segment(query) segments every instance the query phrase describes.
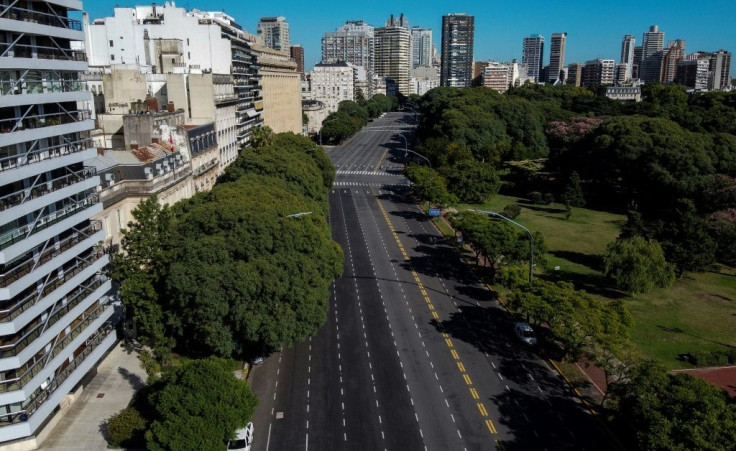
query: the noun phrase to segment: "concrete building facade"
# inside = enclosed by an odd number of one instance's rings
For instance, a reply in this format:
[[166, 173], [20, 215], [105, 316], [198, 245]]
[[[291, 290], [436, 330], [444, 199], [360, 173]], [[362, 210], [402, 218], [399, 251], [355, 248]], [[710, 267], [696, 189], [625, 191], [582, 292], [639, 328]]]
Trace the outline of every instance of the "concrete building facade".
[[642, 43], [642, 55], [641, 64], [639, 68], [639, 78], [646, 82], [659, 82], [661, 79], [661, 74], [663, 58], [664, 40], [665, 34], [659, 30], [658, 25], [652, 25], [648, 32], [644, 32]]
[[271, 128], [275, 133], [290, 132], [298, 134], [302, 133], [301, 84], [301, 77], [297, 70], [297, 64], [291, 60], [289, 55], [269, 48], [253, 45], [252, 48], [256, 54], [259, 67], [259, 76], [262, 87], [261, 92], [263, 99], [263, 125]]
[[257, 31], [258, 35], [261, 39], [262, 44], [269, 48], [279, 51], [288, 53], [290, 50], [290, 36], [289, 25], [282, 15], [277, 17], [265, 17], [261, 18], [257, 26]]
[[350, 63], [344, 62], [338, 63], [317, 63], [311, 73], [311, 100], [315, 100], [321, 102], [325, 107], [328, 113], [337, 111], [339, 103], [346, 100], [354, 100], [354, 68]]
[[523, 38], [522, 64], [526, 66], [527, 77], [535, 82], [543, 81], [540, 78], [543, 66], [544, 46], [544, 37], [540, 35], [536, 34]]
[[436, 87], [440, 86], [440, 76], [439, 71], [437, 68], [429, 66], [420, 66], [410, 71], [410, 93], [412, 94], [423, 95], [430, 90]]
[[292, 45], [290, 48], [290, 55], [291, 57], [297, 65], [297, 71], [302, 77], [305, 73], [304, 66], [304, 48], [300, 45]]
[[392, 14], [385, 27], [375, 28], [374, 33], [374, 48], [375, 56], [374, 67], [376, 76], [386, 78], [386, 95], [394, 95], [401, 93], [407, 96], [410, 92], [409, 79], [409, 70], [411, 66], [411, 57], [410, 53], [411, 37], [408, 24], [402, 14], [397, 20]]
[[582, 65], [578, 63], [570, 63], [568, 66], [568, 71], [566, 81], [566, 85], [577, 86], [581, 86], [582, 82]]
[[600, 59], [587, 61], [582, 69], [582, 86], [611, 85], [614, 83], [615, 61], [611, 59]]
[[374, 72], [374, 27], [362, 21], [347, 21], [344, 25], [339, 27], [335, 32], [329, 32], [324, 34], [321, 41], [322, 55], [321, 62], [328, 63], [347, 62], [355, 66], [361, 66], [365, 68], [368, 73], [372, 75]]
[[565, 56], [567, 33], [554, 33], [551, 35], [550, 46], [550, 61], [547, 80], [546, 81], [553, 84], [559, 80], [564, 81], [563, 73], [563, 69], [565, 65]]
[[441, 85], [455, 87], [472, 87], [474, 36], [474, 16], [463, 13], [443, 15], [442, 22], [441, 77]]
[[4, 49], [0, 58], [2, 88], [0, 92], [0, 284], [0, 447], [36, 449], [44, 428], [51, 429], [60, 416], [54, 414], [70, 398], [70, 394], [116, 342], [117, 338], [113, 324], [115, 311], [108, 272], [109, 255], [99, 243], [104, 239], [102, 224], [92, 218], [103, 209], [97, 191], [101, 179], [94, 169], [83, 163], [96, 155], [89, 133], [94, 125], [90, 115], [91, 95], [77, 75], [87, 69], [84, 53], [71, 47], [71, 43], [85, 40], [81, 22], [69, 18], [69, 13], [83, 10], [80, 0], [62, 1], [6, 2], [0, 24]]
[[636, 40], [634, 36], [630, 35], [625, 35], [622, 41], [621, 52], [619, 63], [627, 65], [623, 74], [624, 81], [627, 82], [633, 78], [634, 56], [634, 52], [636, 45]]
[[412, 61], [411, 68], [414, 69], [420, 67], [427, 67], [432, 65], [432, 29], [415, 26], [411, 28], [411, 51]]

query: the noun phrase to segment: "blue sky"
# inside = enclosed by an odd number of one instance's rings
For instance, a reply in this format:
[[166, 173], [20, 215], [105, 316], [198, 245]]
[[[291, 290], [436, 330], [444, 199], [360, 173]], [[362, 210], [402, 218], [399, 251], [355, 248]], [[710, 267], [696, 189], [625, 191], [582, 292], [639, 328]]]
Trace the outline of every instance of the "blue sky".
[[[733, 1], [709, 0], [702, 2], [676, 0], [662, 1], [637, 0], [621, 0], [614, 2], [568, 0], [563, 2], [531, 0], [523, 2], [457, 1], [453, 2], [432, 0], [417, 2], [396, 1], [383, 3], [370, 1], [336, 0], [312, 2], [302, 0], [258, 1], [248, 2], [241, 0], [179, 0], [176, 6], [209, 10], [223, 10], [234, 17], [248, 31], [255, 34], [258, 18], [265, 16], [285, 16], [290, 26], [292, 44], [303, 44], [305, 51], [305, 62], [308, 71], [320, 58], [320, 40], [323, 32], [332, 31], [347, 20], [364, 20], [375, 26], [382, 26], [391, 14], [398, 15], [403, 12], [411, 24], [433, 28], [435, 43], [439, 50], [442, 14], [464, 12], [475, 16], [475, 60], [509, 60], [516, 58], [521, 60], [522, 37], [537, 33], [545, 36], [545, 65], [549, 59], [549, 38], [553, 32], [568, 32], [566, 63], [579, 62], [600, 57], [619, 60], [621, 40], [626, 33], [634, 35], [639, 46], [644, 31], [656, 23], [665, 34], [665, 40], [680, 38], [687, 40], [686, 51], [725, 49], [736, 53], [736, 27], [733, 23], [735, 17]], [[84, 7], [93, 19], [112, 15], [114, 5], [129, 6], [151, 3], [114, 0], [83, 0]], [[736, 76], [736, 59], [732, 59], [731, 77]]]

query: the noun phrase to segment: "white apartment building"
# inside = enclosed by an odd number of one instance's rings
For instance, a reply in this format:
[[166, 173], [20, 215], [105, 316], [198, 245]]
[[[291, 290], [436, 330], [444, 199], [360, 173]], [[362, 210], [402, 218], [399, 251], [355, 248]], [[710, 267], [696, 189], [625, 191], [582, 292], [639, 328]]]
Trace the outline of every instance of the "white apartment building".
[[513, 84], [514, 71], [510, 64], [495, 62], [491, 62], [486, 66], [484, 67], [482, 77], [482, 86], [501, 92], [506, 92], [508, 89], [510, 84]]
[[98, 245], [105, 237], [101, 223], [91, 218], [103, 209], [97, 195], [100, 179], [93, 167], [84, 167], [84, 162], [97, 154], [88, 135], [94, 125], [87, 108], [91, 103], [91, 95], [77, 76], [87, 69], [84, 53], [71, 48], [70, 41], [84, 41], [81, 22], [68, 19], [68, 12], [82, 10], [82, 2], [74, 0], [6, 2], [0, 18], [0, 186], [0, 448], [12, 441], [27, 440], [14, 446], [35, 447], [40, 428], [58, 421], [59, 415], [51, 418], [68, 395], [116, 342], [116, 334], [111, 325], [114, 309], [108, 294], [112, 286], [105, 269], [109, 261], [108, 254]]
[[432, 66], [432, 29], [415, 26], [411, 28], [411, 55], [412, 59], [411, 68], [413, 69], [424, 66]]
[[374, 73], [374, 27], [361, 20], [357, 21], [348, 21], [334, 32], [329, 32], [324, 34], [321, 41], [322, 62], [327, 63], [347, 62], [355, 66], [360, 66], [365, 69], [368, 88], [363, 94], [367, 99], [372, 96], [373, 88], [370, 82]]
[[282, 15], [277, 17], [264, 17], [260, 19], [257, 28], [257, 32], [262, 42], [267, 47], [278, 51], [290, 53], [290, 40], [289, 25]]
[[337, 112], [339, 103], [346, 100], [354, 100], [354, 67], [345, 61], [340, 63], [319, 63], [315, 65], [311, 75], [311, 92], [312, 100], [316, 100], [322, 102], [325, 106], [328, 113]]
[[[221, 170], [236, 158], [239, 149], [249, 141], [251, 128], [262, 124], [262, 102], [256, 57], [250, 46], [255, 38], [243, 30], [233, 18], [221, 12], [188, 11], [167, 2], [163, 5], [136, 6], [129, 8], [115, 7], [113, 16], [90, 21], [85, 13], [84, 24], [86, 49], [90, 65], [103, 68], [118, 64], [136, 64], [144, 68], [149, 66], [154, 74], [186, 74], [173, 91], [179, 93], [174, 102], [190, 114], [189, 123], [202, 123], [215, 120], [221, 156]], [[192, 89], [192, 74], [212, 80], [195, 80], [197, 89]], [[172, 91], [172, 85], [168, 85], [168, 92]], [[200, 98], [191, 93], [200, 93]]]
[[420, 66], [410, 71], [410, 94], [414, 94], [423, 95], [430, 90], [440, 86], [440, 73], [438, 68], [430, 66]]

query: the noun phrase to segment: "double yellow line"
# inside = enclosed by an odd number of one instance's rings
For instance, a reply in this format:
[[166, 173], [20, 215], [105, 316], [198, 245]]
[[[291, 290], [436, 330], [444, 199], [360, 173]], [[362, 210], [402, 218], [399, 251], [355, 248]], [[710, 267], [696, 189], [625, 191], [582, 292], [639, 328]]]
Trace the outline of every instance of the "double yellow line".
[[[472, 382], [450, 336], [446, 332], [442, 331], [442, 327], [438, 323], [441, 333], [453, 359], [456, 363], [458, 370], [467, 386], [472, 397], [476, 402], [479, 413], [485, 424], [491, 434], [498, 434], [497, 430], [488, 412]], [[415, 270], [410, 267], [410, 271], [433, 318], [438, 321], [440, 318], [424, 286]], [[379, 200], [378, 205], [396, 243], [405, 261], [409, 263], [410, 259], [401, 242], [383, 206]], [[497, 445], [500, 442], [496, 441]]]

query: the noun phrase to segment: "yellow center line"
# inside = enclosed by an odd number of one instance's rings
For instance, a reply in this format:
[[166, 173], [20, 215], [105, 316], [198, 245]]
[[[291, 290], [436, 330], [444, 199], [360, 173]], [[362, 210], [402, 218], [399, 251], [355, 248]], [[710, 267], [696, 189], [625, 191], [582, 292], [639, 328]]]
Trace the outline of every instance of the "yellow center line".
[[[466, 384], [469, 388], [472, 397], [475, 401], [480, 399], [478, 392], [473, 386], [472, 381], [467, 373], [463, 363], [459, 361], [460, 359], [458, 352], [454, 349], [454, 345], [447, 332], [441, 332], [450, 351]], [[418, 274], [414, 269], [409, 269], [434, 319], [439, 320], [439, 316]], [[410, 259], [401, 242], [398, 235], [394, 229], [392, 224], [386, 211], [382, 204], [378, 201], [378, 205], [401, 253], [405, 260], [409, 263]], [[479, 412], [491, 434], [498, 434], [495, 426], [489, 416], [486, 407], [481, 403], [477, 403]], [[498, 439], [495, 444], [499, 444]]]

